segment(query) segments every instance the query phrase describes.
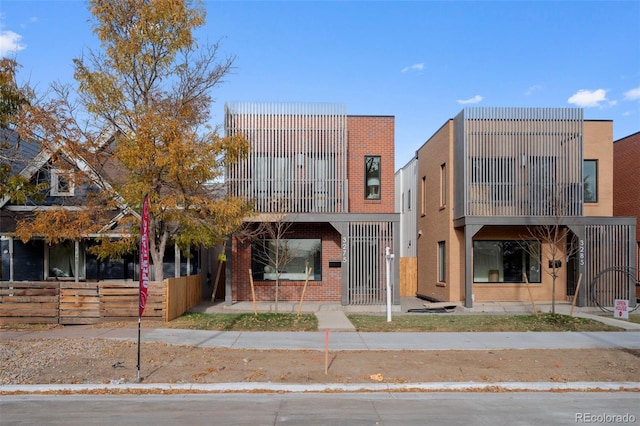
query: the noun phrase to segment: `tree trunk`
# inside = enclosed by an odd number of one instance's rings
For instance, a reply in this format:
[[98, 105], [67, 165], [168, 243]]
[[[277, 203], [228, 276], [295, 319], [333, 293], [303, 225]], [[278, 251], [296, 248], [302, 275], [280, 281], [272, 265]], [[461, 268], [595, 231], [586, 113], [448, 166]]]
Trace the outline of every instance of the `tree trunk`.
[[552, 314], [555, 314], [555, 299], [556, 283], [557, 275], [555, 265], [555, 259], [554, 261], [554, 265], [552, 277]]
[[276, 275], [275, 290], [275, 313], [278, 313], [278, 298], [279, 280], [280, 274], [278, 271]]
[[152, 252], [154, 279], [153, 281], [163, 281], [164, 277], [163, 276], [163, 256], [160, 254], [155, 251], [157, 250], [153, 250]]

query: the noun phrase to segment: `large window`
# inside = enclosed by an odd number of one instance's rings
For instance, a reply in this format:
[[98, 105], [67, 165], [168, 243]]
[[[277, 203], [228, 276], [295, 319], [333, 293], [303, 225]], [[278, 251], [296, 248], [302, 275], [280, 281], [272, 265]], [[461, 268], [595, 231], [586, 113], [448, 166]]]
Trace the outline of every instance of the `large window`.
[[49, 260], [49, 267], [48, 276], [51, 278], [55, 277], [59, 279], [79, 277], [80, 278], [85, 278], [85, 259], [84, 244], [78, 244], [79, 250], [79, 268], [76, 272], [75, 268], [76, 264], [75, 259], [75, 243], [72, 241], [66, 241], [64, 242], [50, 246], [48, 250]]
[[597, 186], [598, 181], [597, 176], [597, 160], [584, 160], [583, 167], [583, 180], [584, 202], [589, 203], [595, 203], [598, 201]]
[[280, 273], [279, 280], [305, 281], [306, 277], [305, 267], [307, 266], [312, 269], [309, 280], [321, 281], [322, 266], [321, 259], [321, 239], [282, 239], [277, 246], [276, 240], [266, 239], [254, 243], [252, 250], [252, 268], [254, 279], [268, 281], [277, 279], [277, 269]]
[[380, 194], [381, 178], [380, 170], [381, 156], [365, 156], [365, 198], [367, 199], [380, 200], [381, 196]]
[[505, 283], [524, 283], [523, 273], [527, 274], [528, 281], [532, 283], [541, 283], [541, 245], [539, 241], [473, 241], [473, 266], [474, 282]]

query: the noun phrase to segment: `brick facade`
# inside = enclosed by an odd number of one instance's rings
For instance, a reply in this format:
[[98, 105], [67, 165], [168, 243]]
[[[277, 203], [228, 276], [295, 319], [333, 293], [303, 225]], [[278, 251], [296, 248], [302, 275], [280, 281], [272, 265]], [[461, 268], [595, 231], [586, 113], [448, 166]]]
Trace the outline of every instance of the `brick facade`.
[[[348, 132], [348, 162], [347, 166], [349, 183], [348, 188], [350, 213], [385, 213], [394, 212], [395, 182], [394, 175], [395, 171], [394, 142], [394, 116], [348, 116], [347, 126]], [[380, 200], [365, 200], [365, 167], [364, 162], [365, 156], [381, 156], [381, 195]]]
[[[614, 160], [613, 175], [613, 205], [614, 215], [619, 216], [631, 216], [640, 217], [640, 131], [614, 142], [613, 147]], [[640, 242], [640, 225], [636, 229], [636, 240]]]
[[[341, 296], [341, 268], [329, 268], [329, 262], [339, 260], [341, 256], [340, 249], [340, 234], [327, 223], [308, 223], [295, 225], [291, 229], [290, 238], [318, 238], [322, 240], [321, 262], [322, 266], [322, 281], [309, 281], [306, 289], [304, 301], [339, 301]], [[249, 272], [251, 265], [251, 245], [247, 243], [239, 243], [234, 237], [232, 250], [233, 256], [233, 272], [231, 277], [235, 300], [252, 300]], [[279, 284], [278, 297], [280, 301], [299, 301], [304, 287], [304, 281], [295, 281], [281, 280]], [[275, 301], [275, 281], [254, 281], [254, 290], [257, 301]]]
[[[545, 188], [536, 167], [546, 161], [550, 164], [562, 164], [564, 172], [571, 164], [572, 170], [580, 172], [585, 160], [595, 160], [597, 164], [597, 202], [583, 203], [583, 214], [564, 218], [579, 232], [600, 227], [612, 230], [614, 226], [627, 227], [629, 221], [615, 216], [637, 216], [640, 211], [640, 180], [638, 176], [640, 155], [640, 132], [616, 143], [615, 154], [612, 145], [613, 123], [609, 120], [586, 120], [573, 118], [573, 125], [583, 130], [580, 149], [556, 141], [550, 135], [546, 141], [537, 130], [537, 123], [524, 121], [512, 139], [495, 138], [499, 133], [494, 127], [511, 125], [504, 121], [492, 120], [493, 114], [506, 112], [487, 109], [485, 118], [491, 130], [485, 130], [475, 117], [466, 128], [460, 116], [447, 122], [417, 150], [416, 200], [417, 218], [417, 295], [431, 300], [461, 302], [470, 307], [473, 301], [528, 301], [531, 296], [538, 301], [562, 300], [573, 295], [579, 273], [591, 277], [595, 274], [591, 265], [579, 264], [576, 253], [570, 253], [571, 271], [567, 262], [566, 241], [557, 242], [558, 251], [555, 259], [563, 259], [553, 291], [552, 269], [547, 261], [551, 256], [552, 242], [541, 240], [539, 282], [524, 282], [501, 276], [491, 279], [482, 275], [482, 267], [475, 276], [474, 242], [479, 241], [518, 241], [535, 238], [528, 233], [536, 222], [543, 223], [537, 210], [527, 210], [542, 198], [529, 188]], [[612, 243], [604, 249], [582, 235], [591, 250], [604, 250], [607, 254], [625, 252], [626, 247]], [[482, 205], [486, 210], [467, 210], [469, 199]], [[524, 192], [518, 192], [517, 179], [529, 181]], [[445, 250], [444, 275], [439, 267], [441, 247]], [[554, 144], [558, 142], [567, 155], [560, 160]], [[478, 163], [485, 166], [465, 167], [466, 162], [472, 166], [475, 159], [497, 159]], [[526, 136], [537, 142], [514, 148]], [[512, 192], [502, 190], [510, 186], [494, 184], [508, 181], [516, 189]], [[486, 136], [480, 149], [477, 136], [484, 131]], [[571, 183], [580, 182], [583, 175], [574, 173]], [[613, 177], [614, 161], [619, 161], [616, 165], [617, 179]], [[545, 112], [531, 109], [524, 115]], [[512, 199], [500, 198], [505, 194], [511, 194]], [[589, 251], [588, 256], [596, 256], [596, 251]], [[618, 183], [625, 178], [627, 187]], [[471, 152], [470, 140], [476, 142]], [[486, 190], [491, 184], [493, 192]], [[510, 119], [517, 120], [517, 113]]]
[[[351, 214], [357, 214], [358, 220], [362, 220], [362, 214], [373, 213], [393, 214], [395, 209], [395, 191], [394, 116], [347, 116], [347, 159], [346, 164], [348, 188], [348, 213], [340, 213], [346, 219]], [[317, 212], [294, 213], [296, 221], [285, 238], [308, 239], [322, 239], [321, 266], [321, 281], [309, 281], [306, 290], [304, 300], [320, 302], [344, 302], [344, 293], [349, 283], [343, 282], [344, 268], [348, 268], [350, 264], [344, 263], [341, 243], [342, 235], [332, 224], [325, 222], [304, 221], [305, 213], [313, 214]], [[231, 285], [231, 295], [225, 294], [226, 301], [251, 301], [252, 296], [249, 271], [251, 267], [251, 243], [242, 243], [233, 237], [231, 251], [231, 273], [229, 278]], [[365, 166], [364, 159], [366, 155], [381, 156], [381, 200], [365, 200]], [[305, 282], [285, 280], [278, 283], [278, 301], [300, 301]], [[256, 301], [275, 301], [275, 281], [253, 280]], [[264, 150], [269, 145], [261, 145]]]

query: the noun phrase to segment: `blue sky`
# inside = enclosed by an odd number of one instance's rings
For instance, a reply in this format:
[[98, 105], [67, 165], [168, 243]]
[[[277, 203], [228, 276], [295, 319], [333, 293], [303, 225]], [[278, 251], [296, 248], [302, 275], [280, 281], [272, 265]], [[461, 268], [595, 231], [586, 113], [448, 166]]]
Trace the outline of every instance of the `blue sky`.
[[[222, 52], [237, 56], [235, 70], [215, 93], [214, 121], [222, 122], [223, 103], [230, 101], [270, 102], [331, 102], [345, 104], [349, 115], [392, 115], [396, 117], [396, 169], [406, 164], [417, 150], [445, 121], [467, 106], [511, 107], [584, 107], [586, 119], [614, 120], [614, 140], [640, 131], [640, 1], [503, 1], [499, 2], [427, 1], [317, 1], [206, 1], [207, 25], [196, 32], [199, 39], [214, 42], [222, 37]], [[72, 60], [88, 49], [100, 47], [92, 33], [84, 0], [2, 0], [0, 4], [0, 54], [14, 58], [23, 66], [18, 77], [44, 91], [52, 81], [72, 82]]]

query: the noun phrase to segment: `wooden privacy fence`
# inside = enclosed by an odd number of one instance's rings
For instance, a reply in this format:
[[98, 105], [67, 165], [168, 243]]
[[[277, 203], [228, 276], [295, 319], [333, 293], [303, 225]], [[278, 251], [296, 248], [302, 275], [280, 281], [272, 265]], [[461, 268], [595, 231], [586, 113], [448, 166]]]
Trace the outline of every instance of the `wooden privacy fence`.
[[194, 275], [185, 277], [165, 279], [166, 287], [166, 298], [167, 302], [164, 317], [165, 321], [170, 321], [180, 316], [190, 308], [201, 302], [202, 298], [202, 289], [200, 275]]
[[416, 295], [417, 291], [417, 257], [401, 257], [399, 263], [400, 270], [399, 272], [400, 284], [399, 293], [401, 297], [412, 297]]
[[[139, 291], [139, 283], [130, 281], [80, 282], [50, 281], [52, 282], [0, 282], [0, 324], [22, 323], [59, 324], [92, 324], [111, 321], [125, 321], [137, 319], [138, 315]], [[201, 298], [200, 275], [168, 279], [161, 282], [149, 282], [148, 296], [143, 318], [169, 321], [179, 316], [200, 302]]]

